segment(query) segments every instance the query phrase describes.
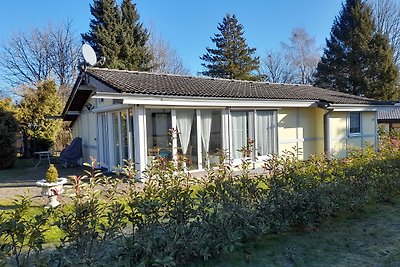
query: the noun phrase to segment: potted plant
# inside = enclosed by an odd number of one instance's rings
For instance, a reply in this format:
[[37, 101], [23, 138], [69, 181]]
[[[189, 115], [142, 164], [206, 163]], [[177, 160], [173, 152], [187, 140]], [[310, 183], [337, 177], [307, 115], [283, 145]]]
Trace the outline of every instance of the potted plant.
[[49, 199], [49, 203], [45, 206], [48, 207], [56, 207], [61, 204], [60, 203], [57, 198], [59, 194], [60, 195], [64, 192], [63, 185], [68, 182], [66, 178], [59, 178], [57, 169], [55, 168], [53, 164], [50, 164], [45, 176], [45, 179], [40, 180], [36, 182], [36, 185], [42, 188], [42, 192], [40, 193], [44, 196], [47, 196]]

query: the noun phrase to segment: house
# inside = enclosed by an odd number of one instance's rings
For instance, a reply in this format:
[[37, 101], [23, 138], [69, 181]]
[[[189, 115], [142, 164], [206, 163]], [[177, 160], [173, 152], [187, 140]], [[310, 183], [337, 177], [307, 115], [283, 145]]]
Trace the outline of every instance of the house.
[[378, 125], [379, 125], [383, 126], [386, 131], [393, 131], [400, 132], [400, 108], [399, 104], [395, 104], [395, 109], [389, 110], [381, 110], [377, 112], [377, 117]]
[[[281, 155], [285, 150], [293, 151], [296, 146], [301, 151], [300, 158], [305, 159], [312, 155], [326, 152], [335, 157], [346, 156], [346, 146], [362, 146], [367, 143], [377, 146], [377, 111], [393, 107], [392, 103], [378, 101], [306, 85], [272, 84], [268, 83], [185, 76], [105, 69], [101, 68], [87, 68], [80, 73], [63, 112], [64, 120], [71, 121], [74, 136], [81, 136], [83, 140], [84, 161], [88, 161], [90, 156], [96, 157], [103, 167], [111, 170], [114, 166], [123, 164], [125, 159], [133, 159], [137, 164], [138, 171], [142, 172], [154, 157], [163, 157], [173, 159], [182, 154], [186, 155], [191, 170], [196, 171], [216, 163], [218, 150], [224, 150], [228, 152], [233, 163], [240, 162], [243, 157], [247, 157], [257, 164], [275, 154]], [[253, 141], [254, 151], [243, 153], [241, 148], [250, 146], [249, 140]]]

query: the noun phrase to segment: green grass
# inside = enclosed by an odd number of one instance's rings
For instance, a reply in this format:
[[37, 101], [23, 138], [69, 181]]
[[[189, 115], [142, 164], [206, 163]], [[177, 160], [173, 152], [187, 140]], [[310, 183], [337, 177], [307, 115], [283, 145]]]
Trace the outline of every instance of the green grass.
[[322, 266], [399, 266], [400, 262], [400, 198], [393, 203], [382, 203], [370, 205], [362, 210], [349, 214], [344, 214], [337, 218], [329, 220], [321, 225], [318, 229], [309, 229], [302, 232], [287, 232], [282, 234], [265, 236], [247, 243], [230, 253], [225, 253], [207, 262], [200, 262], [189, 265], [193, 267], [224, 266]]
[[[47, 246], [59, 244], [60, 243], [60, 239], [63, 235], [62, 231], [57, 227], [55, 226], [49, 226], [49, 230], [45, 232], [45, 238]], [[13, 200], [1, 200], [0, 203], [0, 212], [7, 212], [7, 210], [10, 210], [15, 208], [16, 207]], [[34, 216], [38, 214], [43, 210], [42, 206], [33, 205], [31, 208], [29, 208], [26, 214], [27, 218], [34, 218]], [[54, 222], [53, 221], [49, 221], [49, 225], [50, 225]]]
[[34, 164], [33, 160], [29, 159], [17, 159], [15, 164], [12, 168], [3, 170], [0, 170], [0, 181], [2, 181], [15, 177], [23, 175], [25, 175], [27, 171], [27, 169], [34, 166]]

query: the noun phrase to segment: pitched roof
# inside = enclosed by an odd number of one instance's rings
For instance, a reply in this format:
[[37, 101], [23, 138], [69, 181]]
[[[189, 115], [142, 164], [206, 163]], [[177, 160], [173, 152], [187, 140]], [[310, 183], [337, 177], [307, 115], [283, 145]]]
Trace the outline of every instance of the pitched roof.
[[377, 119], [381, 121], [400, 121], [400, 107], [396, 105], [397, 108], [393, 110], [389, 110], [379, 111], [377, 113]]
[[88, 68], [85, 72], [89, 75], [100, 81], [117, 92], [142, 95], [163, 96], [205, 97], [212, 98], [256, 99], [277, 100], [317, 100], [324, 101], [335, 104], [348, 104], [353, 105], [362, 104], [377, 105], [388, 104], [388, 102], [383, 102], [371, 99], [307, 85], [276, 84], [263, 82], [257, 82], [210, 78], [185, 76], [132, 71], [116, 70], [101, 68]]

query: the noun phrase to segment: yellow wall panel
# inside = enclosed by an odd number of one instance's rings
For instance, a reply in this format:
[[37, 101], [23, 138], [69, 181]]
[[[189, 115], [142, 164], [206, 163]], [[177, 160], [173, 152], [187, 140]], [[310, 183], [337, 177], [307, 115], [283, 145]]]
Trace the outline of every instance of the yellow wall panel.
[[295, 108], [287, 108], [279, 110], [278, 119], [278, 129], [279, 141], [284, 141], [297, 139], [297, 109]]
[[332, 139], [345, 138], [347, 137], [347, 112], [333, 112], [330, 116], [330, 120], [331, 126], [330, 124], [331, 133], [331, 137]]
[[375, 113], [373, 112], [363, 112], [362, 115], [362, 124], [361, 122], [362, 128], [362, 133], [365, 134], [375, 134]]

